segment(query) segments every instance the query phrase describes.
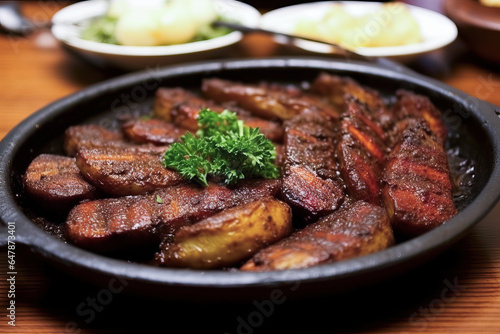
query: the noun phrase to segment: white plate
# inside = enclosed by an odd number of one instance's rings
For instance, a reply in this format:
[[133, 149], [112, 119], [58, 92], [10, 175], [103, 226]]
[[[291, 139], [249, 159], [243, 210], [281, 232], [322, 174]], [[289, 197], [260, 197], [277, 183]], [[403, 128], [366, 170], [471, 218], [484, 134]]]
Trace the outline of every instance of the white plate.
[[[424, 40], [420, 43], [402, 46], [384, 47], [359, 47], [352, 51], [367, 56], [384, 57], [403, 62], [409, 61], [422, 54], [439, 49], [449, 44], [455, 40], [457, 36], [457, 27], [450, 19], [436, 12], [415, 6], [407, 5], [411, 13], [418, 23]], [[343, 4], [348, 12], [354, 15], [359, 15], [375, 11], [383, 3], [373, 2], [351, 1], [347, 2], [341, 1], [326, 1], [290, 6], [271, 11], [263, 15], [261, 19], [261, 28], [291, 34], [297, 22], [305, 18], [315, 19], [320, 21], [332, 4], [337, 3]], [[295, 47], [311, 53], [322, 54], [330, 53], [330, 47], [323, 44], [306, 41], [296, 41], [294, 44]], [[278, 37], [276, 41], [281, 44], [282, 42]]]
[[[52, 19], [52, 33], [56, 38], [71, 50], [75, 51], [84, 57], [99, 64], [108, 64], [126, 70], [135, 70], [162, 65], [172, 64], [189, 61], [199, 60], [216, 57], [224, 54], [232, 46], [242, 39], [242, 33], [235, 31], [223, 36], [207, 40], [183, 44], [164, 46], [129, 46], [115, 45], [85, 40], [80, 37], [81, 28], [72, 23], [83, 22], [105, 14], [110, 3], [106, 0], [92, 0], [76, 3], [66, 7], [56, 13]], [[219, 14], [226, 18], [237, 21], [242, 24], [254, 27], [258, 25], [261, 15], [259, 11], [251, 6], [234, 0], [216, 0], [216, 7]]]

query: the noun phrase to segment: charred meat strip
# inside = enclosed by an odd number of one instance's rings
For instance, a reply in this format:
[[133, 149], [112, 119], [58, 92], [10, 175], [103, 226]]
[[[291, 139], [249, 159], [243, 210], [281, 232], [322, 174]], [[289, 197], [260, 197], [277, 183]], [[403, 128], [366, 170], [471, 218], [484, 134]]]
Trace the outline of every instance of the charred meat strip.
[[328, 73], [321, 73], [314, 81], [311, 88], [311, 91], [322, 96], [327, 97], [331, 104], [342, 112], [344, 108], [345, 96], [347, 94], [355, 98], [367, 106], [367, 108], [376, 120], [378, 120], [384, 129], [389, 129], [393, 121], [392, 113], [387, 109], [386, 105], [377, 91], [362, 86], [354, 80], [350, 78], [327, 74]]
[[79, 150], [85, 148], [89, 149], [96, 148], [126, 148], [132, 146], [125, 141], [123, 136], [120, 132], [111, 131], [98, 125], [91, 124], [89, 125], [82, 125], [72, 126], [67, 129], [65, 133], [64, 148], [67, 155], [74, 157]]
[[330, 213], [337, 209], [343, 200], [343, 189], [337, 178], [337, 166], [334, 155], [334, 122], [321, 114], [315, 113], [300, 115], [289, 121], [285, 122], [284, 148], [285, 158], [283, 169], [283, 183], [280, 194], [281, 198], [295, 209], [296, 213], [303, 216], [308, 221]]
[[419, 235], [440, 225], [456, 215], [457, 211], [453, 202], [451, 181], [446, 152], [441, 144], [441, 140], [436, 137], [425, 122], [413, 120], [407, 126], [400, 137], [399, 141], [390, 154], [383, 178], [386, 185], [383, 191], [384, 202], [392, 221], [394, 230], [404, 235], [411, 236]]
[[187, 130], [160, 119], [136, 119], [126, 122], [122, 127], [123, 131], [127, 137], [137, 144], [143, 144], [150, 143], [156, 145], [166, 145], [178, 142], [181, 136], [185, 134]]
[[202, 188], [192, 184], [186, 184], [163, 189], [151, 194], [97, 200], [85, 202], [76, 206], [71, 210], [65, 223], [65, 235], [68, 240], [81, 247], [95, 251], [108, 253], [123, 250], [128, 250], [154, 242], [159, 243], [162, 237], [173, 234], [182, 226], [193, 223], [210, 216], [222, 210], [256, 200], [265, 197], [275, 195], [279, 187], [279, 180], [256, 180], [241, 182], [236, 188], [230, 188], [224, 185], [212, 184], [208, 187]]
[[317, 221], [294, 233], [290, 236], [260, 251], [250, 260], [240, 268], [244, 271], [256, 271], [279, 270], [310, 267], [315, 265], [331, 263], [373, 253], [384, 249], [394, 244], [394, 238], [388, 216], [383, 208], [359, 200], [353, 204], [349, 204], [335, 212]]
[[341, 174], [346, 185], [348, 193], [356, 200], [363, 200], [373, 204], [381, 205], [381, 181], [382, 171], [385, 164], [386, 154], [386, 146], [379, 134], [381, 130], [377, 123], [371, 120], [365, 105], [361, 103], [356, 99], [348, 96], [346, 99], [346, 107], [345, 112], [341, 118], [341, 136], [337, 148], [337, 156], [339, 161]]
[[221, 268], [237, 264], [247, 259], [261, 249], [289, 235], [292, 231], [292, 217], [290, 207], [284, 203], [269, 197], [228, 209], [192, 225], [184, 226], [176, 233], [172, 242], [166, 242], [162, 244], [160, 252], [156, 254], [155, 260], [159, 265], [172, 267], [207, 268]]
[[404, 90], [398, 90], [396, 94], [397, 96], [397, 101], [393, 108], [394, 115], [398, 122], [393, 130], [392, 136], [396, 141], [398, 138], [398, 134], [403, 133], [404, 129], [412, 119], [424, 120], [427, 124], [430, 130], [435, 134], [441, 145], [444, 145], [447, 137], [447, 130], [440, 112], [427, 97]]
[[157, 90], [155, 98], [154, 109], [154, 115], [159, 118], [164, 120], [170, 122], [194, 132], [198, 129], [197, 116], [200, 110], [204, 108], [209, 108], [213, 111], [222, 112], [224, 108], [217, 105], [213, 102], [203, 99], [188, 91], [180, 88], [170, 88], [162, 87]]
[[227, 103], [217, 104], [212, 101], [203, 99], [190, 92], [180, 89], [176, 89], [160, 88], [161, 92], [157, 92], [156, 100], [163, 100], [163, 102], [159, 101], [155, 102], [155, 115], [184, 129], [194, 132], [198, 131], [198, 125], [197, 121], [200, 110], [206, 108], [216, 112], [221, 112], [226, 109], [237, 113], [239, 118], [244, 121], [246, 125], [254, 128], [259, 127], [260, 131], [269, 139], [275, 142], [281, 142], [283, 134], [281, 124], [277, 122], [254, 117], [247, 111], [237, 106], [233, 103]]
[[278, 119], [285, 120], [290, 119], [297, 115], [307, 111], [315, 111], [328, 114], [331, 118], [337, 116], [336, 110], [323, 101], [305, 93], [297, 89], [275, 85], [252, 85], [213, 78], [204, 80], [202, 84], [202, 90], [204, 95], [220, 103], [230, 101], [235, 101], [239, 106], [252, 112], [257, 116], [269, 119]]
[[83, 178], [76, 164], [74, 158], [48, 154], [42, 154], [35, 158], [28, 167], [23, 177], [23, 181], [27, 194], [37, 201], [40, 206], [53, 211], [60, 211], [67, 212], [74, 205], [83, 200], [97, 198], [99, 193], [97, 189]]
[[[268, 120], [252, 116], [244, 110], [231, 104], [223, 104], [224, 107], [220, 106], [215, 108], [212, 106], [209, 110], [217, 112], [221, 112], [225, 109], [229, 110], [238, 114], [238, 119], [243, 120], [246, 125], [255, 128], [259, 128], [260, 132], [264, 134], [269, 139], [274, 142], [281, 142], [283, 135], [283, 129], [280, 123], [276, 121]], [[199, 113], [201, 109], [195, 105], [191, 105], [190, 102], [180, 105], [172, 110], [172, 121], [177, 125], [182, 126], [186, 126], [190, 131], [194, 132], [198, 130], [198, 125], [197, 121]]]
[[76, 156], [76, 164], [86, 179], [104, 192], [111, 195], [116, 196], [136, 195], [150, 192], [160, 188], [167, 188], [185, 182], [180, 174], [164, 167], [161, 161], [162, 155], [157, 153], [111, 149], [83, 149], [78, 152]]
[[[268, 120], [263, 119], [258, 117], [248, 116], [243, 114], [239, 114], [237, 119], [243, 120], [246, 125], [253, 128], [259, 128], [260, 133], [261, 133], [267, 138], [272, 141], [276, 143], [281, 143], [283, 139], [283, 128], [281, 123], [276, 121]], [[234, 110], [228, 109], [232, 111]], [[237, 112], [236, 110], [233, 112]]]

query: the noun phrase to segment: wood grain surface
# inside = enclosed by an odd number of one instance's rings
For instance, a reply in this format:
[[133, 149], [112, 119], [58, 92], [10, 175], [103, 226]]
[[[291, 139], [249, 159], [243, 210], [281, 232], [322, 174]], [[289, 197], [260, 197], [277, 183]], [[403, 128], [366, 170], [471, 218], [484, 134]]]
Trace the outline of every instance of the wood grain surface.
[[[220, 299], [212, 303], [168, 302], [115, 293], [104, 303], [90, 306], [100, 295], [101, 289], [64, 274], [45, 263], [28, 249], [16, 248], [16, 327], [8, 326], [8, 311], [7, 252], [3, 248], [0, 255], [0, 333], [270, 333], [332, 333], [336, 332], [371, 333], [500, 333], [500, 205], [497, 205], [469, 234], [451, 249], [418, 269], [380, 284], [337, 296], [302, 300], [286, 299], [281, 303], [270, 306], [261, 300], [238, 304], [229, 304]], [[50, 102], [112, 76], [83, 63], [64, 52], [46, 30], [25, 38], [0, 35], [0, 138], [26, 117]], [[472, 95], [500, 106], [500, 70], [489, 66], [471, 56], [459, 45], [415, 62], [414, 68], [428, 74], [439, 75], [439, 79]], [[247, 56], [261, 56], [276, 53], [276, 48], [261, 36], [250, 36], [240, 46], [240, 51]], [[64, 2], [25, 2], [23, 9], [27, 15], [40, 20], [49, 19]]]

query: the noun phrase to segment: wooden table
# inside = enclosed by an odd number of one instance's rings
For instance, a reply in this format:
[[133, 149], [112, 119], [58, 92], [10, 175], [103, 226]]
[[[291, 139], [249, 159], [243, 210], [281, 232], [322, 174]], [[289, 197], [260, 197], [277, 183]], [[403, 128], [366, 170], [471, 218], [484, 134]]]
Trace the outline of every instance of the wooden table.
[[[0, 285], [0, 332], [11, 333], [111, 333], [134, 332], [146, 333], [157, 327], [163, 332], [274, 333], [320, 333], [343, 332], [388, 333], [500, 333], [500, 222], [500, 204], [453, 248], [429, 263], [409, 273], [384, 283], [339, 296], [300, 301], [290, 300], [274, 307], [272, 312], [261, 318], [254, 318], [258, 301], [242, 304], [227, 304], [222, 301], [202, 304], [190, 303], [176, 303], [132, 297], [124, 293], [114, 295], [107, 305], [96, 307], [92, 313], [89, 306], [101, 289], [58, 272], [25, 249], [17, 248], [16, 327], [8, 326], [6, 317], [7, 287], [5, 275], [7, 271], [6, 254], [2, 249], [0, 272], [2, 279]], [[47, 32], [40, 32], [26, 39], [0, 36], [0, 138], [27, 116], [50, 102], [104, 79], [110, 77], [67, 55]], [[470, 94], [500, 105], [500, 76], [498, 71], [483, 65], [466, 54], [456, 59], [442, 74], [441, 80]], [[60, 5], [53, 3], [32, 2], [24, 6], [26, 13], [39, 19], [48, 19]], [[257, 47], [260, 37], [247, 38], [244, 45]], [[272, 48], [255, 49], [253, 54], [267, 54]], [[442, 54], [435, 59], [444, 59]]]

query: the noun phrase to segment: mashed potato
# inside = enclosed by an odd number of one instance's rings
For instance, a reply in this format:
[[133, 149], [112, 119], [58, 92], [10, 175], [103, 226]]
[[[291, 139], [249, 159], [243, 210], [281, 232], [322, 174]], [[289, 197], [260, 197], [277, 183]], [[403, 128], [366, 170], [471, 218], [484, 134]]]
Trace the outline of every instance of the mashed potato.
[[217, 37], [228, 32], [226, 28], [218, 28], [208, 29], [210, 23], [216, 20], [219, 15], [213, 0], [115, 0], [111, 2], [106, 15], [95, 20], [82, 32], [82, 38], [98, 42], [131, 46], [150, 46], [178, 44]]
[[418, 43], [422, 41], [422, 37], [418, 23], [404, 4], [400, 3], [389, 3], [383, 5], [377, 10], [371, 13], [359, 16], [353, 15], [341, 4], [334, 4], [325, 14], [320, 21], [316, 20], [305, 18], [297, 23], [294, 33], [306, 37], [313, 38], [340, 45], [350, 49], [355, 49], [359, 47], [377, 47], [398, 46]]

